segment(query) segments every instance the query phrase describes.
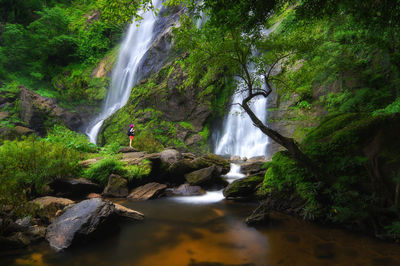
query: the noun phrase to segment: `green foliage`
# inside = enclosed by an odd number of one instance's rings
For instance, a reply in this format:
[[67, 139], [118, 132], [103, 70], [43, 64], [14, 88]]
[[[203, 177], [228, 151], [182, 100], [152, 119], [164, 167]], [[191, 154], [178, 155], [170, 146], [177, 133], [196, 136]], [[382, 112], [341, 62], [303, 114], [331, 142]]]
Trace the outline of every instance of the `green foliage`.
[[180, 122], [179, 121], [179, 125], [186, 129], [192, 130], [194, 129], [193, 125], [188, 122], [184, 121]]
[[[6, 0], [6, 5], [13, 11], [4, 17], [6, 22], [4, 30], [0, 36], [0, 76], [4, 82], [16, 81], [21, 85], [31, 88], [40, 88], [36, 91], [42, 95], [58, 99], [61, 105], [72, 106], [86, 101], [90, 104], [95, 104], [104, 99], [108, 84], [108, 78], [91, 78], [91, 72], [95, 65], [114, 45], [120, 38], [122, 27], [108, 23], [101, 19], [88, 19], [96, 10], [95, 0], [76, 1], [62, 0], [43, 1], [45, 0], [11, 1]], [[25, 19], [21, 19], [20, 15], [30, 13]]]
[[79, 153], [59, 143], [51, 143], [36, 139], [32, 137], [19, 141], [6, 141], [0, 147], [0, 181], [2, 185], [0, 188], [0, 205], [4, 206], [9, 205], [13, 206], [16, 212], [20, 214], [27, 210], [26, 201], [47, 191], [49, 182], [57, 178], [74, 177], [79, 171], [78, 162], [81, 158]]
[[382, 114], [389, 114], [400, 113], [400, 97], [398, 97], [395, 101], [384, 108], [383, 109], [379, 109], [373, 112], [373, 115], [376, 116]]
[[390, 235], [395, 239], [399, 239], [400, 237], [400, 222], [396, 221], [397, 222], [394, 222], [390, 225], [385, 227], [385, 228]]
[[85, 152], [97, 152], [98, 150], [97, 146], [89, 141], [85, 135], [70, 130], [64, 126], [54, 125], [53, 129], [50, 132], [49, 131], [45, 140], [51, 143], [59, 143], [65, 145], [66, 147], [74, 149], [78, 151]]
[[100, 153], [103, 154], [107, 155], [119, 153], [118, 152], [121, 148], [120, 144], [116, 142], [112, 142], [102, 147]]
[[130, 181], [143, 179], [149, 175], [151, 171], [151, 162], [147, 160], [143, 160], [140, 164], [132, 165], [128, 165], [124, 166], [124, 168], [126, 171], [125, 177]]
[[133, 146], [138, 149], [152, 153], [155, 152], [160, 152], [165, 147], [152, 135], [151, 131], [141, 131], [134, 139]]
[[143, 19], [138, 12], [141, 8], [144, 11], [149, 10], [157, 12], [152, 4], [152, 1], [148, 0], [139, 0], [135, 1], [129, 0], [99, 0], [98, 5], [102, 13], [102, 15], [107, 22], [117, 24], [122, 24], [131, 21], [132, 17], [134, 17], [136, 21]]
[[115, 174], [123, 176], [126, 172], [124, 168], [124, 164], [113, 157], [107, 157], [93, 164], [87, 169], [84, 172], [84, 177], [89, 179], [104, 186], [108, 183], [108, 178], [111, 174]]
[[84, 171], [84, 177], [89, 179], [104, 186], [107, 184], [109, 176], [112, 174], [116, 174], [122, 176], [126, 178], [130, 181], [137, 179], [141, 179], [145, 177], [150, 173], [151, 169], [151, 163], [146, 160], [142, 161], [141, 164], [135, 165], [129, 165], [124, 162], [119, 161], [117, 157], [113, 156], [110, 156], [103, 159], [92, 165]]

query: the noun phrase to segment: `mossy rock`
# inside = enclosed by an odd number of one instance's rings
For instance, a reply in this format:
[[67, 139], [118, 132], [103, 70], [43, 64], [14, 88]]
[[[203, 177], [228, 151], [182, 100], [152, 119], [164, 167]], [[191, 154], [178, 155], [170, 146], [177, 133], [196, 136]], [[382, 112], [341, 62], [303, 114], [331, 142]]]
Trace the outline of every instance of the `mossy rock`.
[[104, 197], [105, 196], [116, 197], [124, 197], [128, 196], [129, 193], [128, 188], [128, 181], [122, 177], [114, 174], [111, 174], [108, 179], [108, 183], [103, 192]]
[[209, 167], [205, 168], [189, 173], [185, 175], [186, 180], [190, 185], [195, 186], [200, 186], [203, 188], [218, 188], [222, 187], [226, 185], [226, 183], [221, 177], [221, 173], [220, 168], [214, 165]]
[[221, 156], [209, 153], [199, 158], [197, 158], [192, 161], [193, 167], [193, 168], [198, 169], [215, 165], [221, 168], [221, 174], [225, 174], [228, 173], [230, 168], [230, 164], [228, 160]]
[[224, 189], [223, 194], [226, 198], [246, 198], [253, 197], [255, 192], [256, 192], [258, 186], [263, 182], [264, 178], [265, 177], [259, 176], [252, 176], [254, 177], [249, 177], [243, 178], [236, 180], [231, 183]]

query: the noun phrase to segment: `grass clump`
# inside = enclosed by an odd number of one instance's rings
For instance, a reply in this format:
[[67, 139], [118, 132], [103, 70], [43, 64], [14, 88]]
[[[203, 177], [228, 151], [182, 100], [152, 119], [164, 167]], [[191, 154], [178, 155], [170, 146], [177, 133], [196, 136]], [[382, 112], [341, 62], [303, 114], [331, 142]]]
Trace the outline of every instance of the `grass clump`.
[[114, 156], [110, 156], [103, 159], [92, 165], [87, 169], [83, 173], [84, 177], [99, 184], [103, 186], [107, 185], [108, 179], [111, 174], [119, 175], [129, 180], [129, 181], [133, 181], [136, 179], [141, 179], [149, 174], [151, 170], [151, 163], [145, 160], [140, 163], [142, 164], [133, 165], [129, 165], [126, 163], [118, 160], [118, 158]]

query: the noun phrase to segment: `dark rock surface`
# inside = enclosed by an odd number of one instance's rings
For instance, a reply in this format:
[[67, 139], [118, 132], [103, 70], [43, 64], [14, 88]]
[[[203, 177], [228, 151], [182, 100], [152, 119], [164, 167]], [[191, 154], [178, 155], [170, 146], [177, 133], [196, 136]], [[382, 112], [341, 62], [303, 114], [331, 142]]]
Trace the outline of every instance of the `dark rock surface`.
[[165, 184], [161, 184], [154, 182], [147, 184], [143, 186], [138, 187], [132, 190], [128, 197], [129, 198], [136, 200], [145, 200], [157, 198], [162, 196], [164, 192], [167, 187]]
[[109, 177], [107, 186], [105, 188], [102, 194], [107, 197], [124, 197], [128, 196], [129, 193], [128, 188], [128, 183], [126, 179], [118, 175], [112, 174]]
[[260, 176], [264, 176], [266, 172], [266, 169], [262, 169], [263, 165], [268, 161], [262, 156], [258, 157], [255, 157], [248, 160], [244, 163], [241, 163], [241, 172], [247, 176], [253, 176], [257, 175]]
[[83, 124], [82, 119], [78, 113], [67, 111], [57, 105], [57, 103], [55, 99], [44, 97], [32, 91], [25, 87], [21, 87], [20, 98], [20, 116], [21, 120], [28, 124], [28, 127], [36, 131], [39, 135], [44, 136], [46, 133], [46, 124], [49, 119], [52, 122], [60, 121], [68, 127], [73, 130], [77, 130], [81, 128]]
[[73, 204], [75, 204], [75, 202], [69, 199], [64, 198], [60, 198], [49, 196], [44, 196], [46, 197], [37, 198], [31, 201], [31, 202], [39, 207], [39, 211], [38, 212], [39, 216], [45, 223], [49, 223], [53, 221], [56, 217], [58, 212], [64, 210], [64, 208]]
[[229, 199], [236, 198], [251, 198], [259, 185], [263, 182], [264, 178], [263, 176], [253, 176], [255, 177], [250, 177], [238, 179], [229, 184], [223, 191], [223, 195], [227, 198]]
[[102, 190], [100, 186], [84, 178], [65, 178], [61, 179], [57, 179], [50, 184], [50, 186], [54, 191], [58, 195], [65, 196], [80, 197], [84, 197], [90, 193], [100, 193]]
[[185, 175], [186, 180], [190, 185], [195, 186], [200, 186], [204, 188], [218, 187], [222, 187], [226, 185], [227, 183], [226, 181], [221, 178], [221, 170], [220, 168], [213, 165], [209, 167], [205, 168], [189, 173]]
[[101, 234], [105, 233], [108, 229], [114, 226], [115, 227], [114, 223], [117, 217], [114, 205], [112, 202], [98, 198], [85, 200], [71, 207], [62, 215], [56, 218], [56, 220], [47, 228], [46, 239], [55, 250], [59, 251], [67, 248], [76, 243], [87, 240], [93, 237], [97, 237]]
[[195, 158], [192, 162], [194, 168], [199, 169], [207, 167], [214, 165], [219, 167], [221, 170], [221, 174], [225, 174], [229, 172], [230, 168], [230, 164], [228, 160], [221, 156], [214, 154], [209, 153], [198, 158]]

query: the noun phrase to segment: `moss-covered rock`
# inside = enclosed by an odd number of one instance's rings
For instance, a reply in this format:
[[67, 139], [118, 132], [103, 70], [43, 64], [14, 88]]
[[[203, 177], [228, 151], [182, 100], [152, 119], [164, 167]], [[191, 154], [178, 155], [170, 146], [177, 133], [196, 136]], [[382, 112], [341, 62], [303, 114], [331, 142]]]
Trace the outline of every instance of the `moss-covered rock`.
[[204, 188], [214, 188], [212, 187], [219, 188], [224, 186], [228, 183], [222, 179], [221, 176], [221, 169], [214, 165], [209, 167], [205, 168], [189, 173], [185, 175], [186, 180], [190, 185], [195, 186], [200, 186]]
[[113, 174], [109, 177], [108, 183], [103, 192], [104, 197], [105, 196], [116, 197], [124, 197], [128, 196], [129, 193], [128, 188], [128, 184], [127, 180], [120, 176]]
[[264, 178], [263, 176], [254, 176], [252, 177], [242, 178], [234, 181], [227, 186], [223, 191], [223, 195], [227, 198], [229, 199], [242, 198], [249, 198], [254, 197], [254, 193], [256, 192], [258, 186], [263, 182]]

